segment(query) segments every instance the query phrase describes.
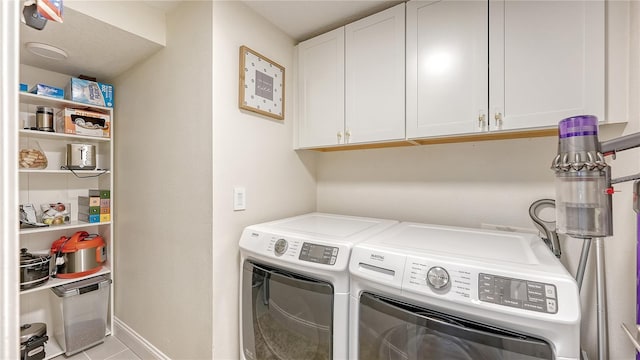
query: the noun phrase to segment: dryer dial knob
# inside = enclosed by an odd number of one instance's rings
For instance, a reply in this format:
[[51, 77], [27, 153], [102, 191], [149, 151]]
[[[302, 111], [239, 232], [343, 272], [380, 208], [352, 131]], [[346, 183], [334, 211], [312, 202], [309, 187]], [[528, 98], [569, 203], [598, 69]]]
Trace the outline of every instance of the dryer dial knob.
[[436, 266], [429, 269], [427, 273], [427, 282], [429, 286], [436, 290], [442, 290], [449, 285], [449, 275], [447, 271], [443, 268], [439, 266]]
[[274, 251], [274, 253], [279, 256], [283, 255], [286, 251], [288, 247], [288, 243], [285, 239], [281, 238], [275, 242]]

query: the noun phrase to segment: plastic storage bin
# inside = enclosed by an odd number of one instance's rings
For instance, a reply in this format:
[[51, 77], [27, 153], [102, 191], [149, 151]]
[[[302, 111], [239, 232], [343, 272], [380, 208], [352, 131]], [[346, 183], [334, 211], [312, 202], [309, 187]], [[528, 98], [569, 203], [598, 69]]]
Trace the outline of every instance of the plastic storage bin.
[[54, 329], [54, 337], [64, 350], [66, 355], [69, 356], [103, 342], [106, 334], [109, 297], [111, 280], [104, 275], [103, 275], [51, 288], [56, 297], [51, 298], [57, 302], [57, 306], [61, 311], [57, 312], [62, 316], [54, 324], [62, 324]]

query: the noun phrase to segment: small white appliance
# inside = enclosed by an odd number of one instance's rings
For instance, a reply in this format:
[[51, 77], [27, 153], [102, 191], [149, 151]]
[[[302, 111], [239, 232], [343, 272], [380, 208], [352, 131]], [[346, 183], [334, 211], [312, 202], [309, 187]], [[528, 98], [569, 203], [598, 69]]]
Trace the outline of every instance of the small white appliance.
[[350, 359], [413, 359], [532, 360], [537, 359], [576, 360], [580, 358], [580, 323], [581, 313], [579, 293], [576, 282], [539, 237], [529, 234], [452, 227], [413, 223], [401, 223], [357, 245], [352, 251], [349, 269], [351, 274]]
[[320, 213], [311, 213], [295, 217], [249, 226], [244, 230], [240, 240], [241, 267], [240, 288], [240, 352], [242, 360], [269, 359], [348, 359], [349, 282], [348, 263], [352, 247], [357, 243], [394, 225], [398, 221]]

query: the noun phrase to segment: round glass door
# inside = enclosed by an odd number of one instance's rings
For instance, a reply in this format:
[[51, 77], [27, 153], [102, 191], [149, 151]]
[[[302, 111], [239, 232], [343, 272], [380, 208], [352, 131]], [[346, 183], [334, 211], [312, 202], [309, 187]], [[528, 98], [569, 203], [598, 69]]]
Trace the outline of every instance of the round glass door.
[[333, 295], [333, 286], [326, 282], [248, 261], [244, 263], [243, 280], [243, 350], [247, 359], [272, 359], [285, 360], [314, 359], [318, 360], [331, 359], [332, 355]]

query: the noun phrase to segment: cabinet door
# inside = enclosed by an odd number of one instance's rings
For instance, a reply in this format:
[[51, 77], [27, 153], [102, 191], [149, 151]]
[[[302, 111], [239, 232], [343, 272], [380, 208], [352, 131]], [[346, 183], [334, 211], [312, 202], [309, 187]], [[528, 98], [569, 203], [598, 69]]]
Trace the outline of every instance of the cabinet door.
[[[561, 120], [569, 116], [585, 114], [597, 115], [600, 120], [604, 120], [604, 1], [501, 1], [490, 1], [490, 92], [491, 130], [517, 129], [556, 125]], [[496, 114], [502, 115], [502, 121], [496, 120]]]
[[405, 5], [401, 4], [345, 26], [346, 65], [345, 138], [346, 143], [356, 143], [403, 139], [405, 135], [405, 106], [404, 99], [405, 77]]
[[304, 148], [341, 144], [344, 140], [344, 28], [340, 28], [298, 44], [298, 148]]
[[411, 138], [455, 134], [470, 133], [486, 130], [482, 115], [487, 113], [488, 100], [488, 3], [484, 1], [414, 1], [407, 2], [407, 100], [407, 137]]

